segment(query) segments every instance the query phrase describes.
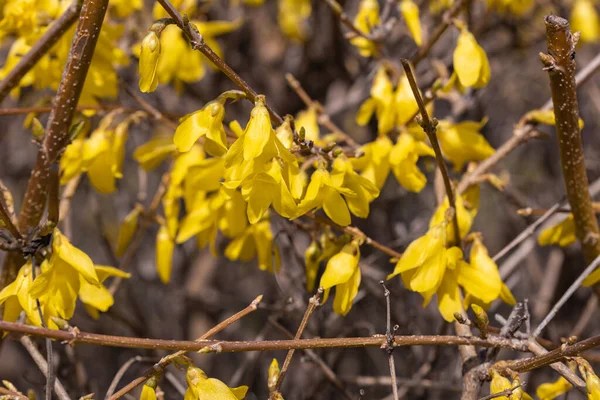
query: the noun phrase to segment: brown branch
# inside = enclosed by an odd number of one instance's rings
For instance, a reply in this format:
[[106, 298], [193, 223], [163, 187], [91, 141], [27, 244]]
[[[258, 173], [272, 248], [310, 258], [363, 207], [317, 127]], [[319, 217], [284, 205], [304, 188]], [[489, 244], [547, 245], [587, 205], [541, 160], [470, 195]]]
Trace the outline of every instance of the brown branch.
[[591, 263], [600, 253], [600, 234], [589, 190], [589, 184], [584, 162], [583, 147], [579, 125], [579, 112], [575, 80], [575, 47], [579, 37], [571, 34], [567, 20], [557, 16], [550, 15], [545, 18], [546, 28], [546, 37], [548, 45], [548, 55], [541, 53], [540, 58], [549, 74], [556, 125], [563, 176], [569, 201], [574, 219], [577, 237], [582, 244], [585, 258], [587, 263]]
[[[316, 294], [310, 298], [305, 312], [298, 329], [294, 338], [296, 340], [300, 339], [305, 329], [311, 315], [320, 304], [320, 299], [323, 293], [323, 288], [319, 287]], [[271, 391], [270, 398], [276, 399], [275, 395], [279, 394], [279, 390], [287, 373], [290, 364], [295, 351], [295, 349], [290, 349], [287, 354], [277, 380]]]
[[[145, 382], [148, 379], [159, 374], [172, 362], [177, 358], [183, 356], [189, 351], [201, 351], [204, 347], [193, 349], [178, 347], [173, 348], [162, 348], [166, 350], [180, 350], [175, 353], [163, 358], [150, 369], [142, 376], [135, 379], [109, 398], [109, 400], [114, 400], [118, 399]], [[251, 304], [239, 312], [216, 325], [204, 334], [196, 341], [186, 343], [191, 343], [202, 344], [198, 342], [206, 343], [206, 339], [214, 335], [240, 319], [257, 309], [258, 305], [262, 299], [262, 295], [259, 296], [253, 300]], [[152, 339], [140, 339], [144, 341], [152, 341]], [[162, 349], [159, 347], [151, 347], [154, 349]], [[178, 342], [176, 341], [165, 341], [168, 342]]]
[[21, 80], [68, 30], [77, 19], [81, 11], [83, 0], [73, 0], [73, 4], [67, 8], [65, 12], [55, 21], [51, 25], [40, 39], [35, 43], [27, 54], [23, 56], [14, 68], [10, 70], [6, 77], [0, 83], [0, 102], [2, 102], [10, 92], [13, 89], [19, 84]]
[[[86, 344], [125, 348], [168, 350], [179, 350], [183, 352], [200, 351], [204, 353], [217, 352], [225, 353], [238, 352], [302, 349], [381, 347], [386, 341], [386, 336], [338, 338], [319, 338], [283, 340], [249, 341], [229, 341], [207, 340], [187, 341], [141, 338], [98, 334], [85, 332], [71, 332], [47, 329], [23, 324], [0, 321], [0, 331], [11, 332], [33, 336], [46, 337], [67, 342], [73, 344]], [[529, 351], [525, 340], [509, 338], [501, 338], [492, 334], [485, 339], [479, 337], [467, 336], [437, 335], [408, 335], [406, 336], [394, 336], [394, 347], [413, 346], [459, 346], [468, 345], [490, 348], [505, 348], [525, 352]], [[581, 342], [574, 346], [579, 353], [600, 345], [600, 335]], [[559, 356], [562, 357], [575, 354], [573, 349], [570, 353]]]
[[[193, 48], [199, 51], [205, 56], [237, 86], [247, 94], [249, 100], [255, 102], [258, 94], [223, 60], [206, 44], [202, 36], [189, 21], [183, 19], [179, 13], [168, 0], [157, 0], [160, 4], [188, 38]], [[273, 109], [266, 105], [272, 118], [277, 125], [282, 125], [283, 119]]]
[[[563, 363], [559, 362], [550, 365], [552, 369], [553, 369], [561, 375], [574, 386], [579, 389], [585, 388], [585, 382], [580, 378]], [[537, 356], [545, 355], [549, 352], [541, 346], [535, 339], [529, 340], [529, 348], [532, 353]]]

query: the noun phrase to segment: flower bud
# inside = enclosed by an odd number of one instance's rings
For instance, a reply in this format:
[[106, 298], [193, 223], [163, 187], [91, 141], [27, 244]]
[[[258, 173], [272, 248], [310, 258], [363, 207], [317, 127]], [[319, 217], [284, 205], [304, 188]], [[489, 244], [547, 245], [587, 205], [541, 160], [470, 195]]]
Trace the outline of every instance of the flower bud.
[[161, 49], [160, 39], [155, 31], [150, 31], [143, 40], [141, 46], [141, 50], [139, 64], [139, 75], [140, 73], [139, 87], [142, 92], [151, 92], [155, 90], [158, 84], [157, 68]]

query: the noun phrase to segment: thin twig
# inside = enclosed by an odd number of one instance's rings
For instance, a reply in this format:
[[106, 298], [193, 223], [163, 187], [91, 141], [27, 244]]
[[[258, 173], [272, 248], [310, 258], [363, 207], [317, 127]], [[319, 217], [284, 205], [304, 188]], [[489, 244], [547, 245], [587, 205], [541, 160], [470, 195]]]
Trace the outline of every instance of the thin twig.
[[13, 89], [19, 84], [21, 80], [69, 29], [77, 19], [80, 13], [83, 4], [83, 0], [73, 0], [73, 4], [67, 8], [61, 16], [53, 22], [41, 38], [37, 40], [28, 53], [21, 58], [15, 67], [10, 70], [6, 76], [0, 83], [0, 102], [2, 102], [10, 92]]
[[437, 120], [429, 117], [425, 104], [419, 91], [416, 79], [409, 61], [405, 59], [400, 59], [421, 114], [422, 119], [421, 126], [428, 137], [435, 154], [438, 166], [442, 175], [449, 203], [449, 207], [454, 210], [453, 221], [455, 239], [455, 245], [460, 247], [460, 236], [457, 212], [456, 211], [456, 202], [454, 193], [446, 164], [443, 157], [436, 133]]
[[108, 399], [114, 392], [120, 381], [129, 368], [136, 362], [154, 362], [154, 358], [143, 357], [138, 355], [131, 358], [126, 362], [122, 365], [113, 378], [109, 387], [106, 394], [105, 399]]
[[535, 338], [539, 335], [546, 326], [554, 317], [567, 300], [571, 297], [580, 286], [586, 277], [594, 271], [600, 264], [600, 256], [597, 256], [593, 261], [580, 275], [571, 285], [563, 295], [558, 301], [552, 308], [548, 314], [533, 332], [531, 337]]
[[[189, 351], [198, 351], [202, 349], [201, 347], [196, 349], [176, 347], [165, 349], [168, 350], [180, 350], [166, 357], [165, 357], [156, 364], [142, 376], [137, 378], [109, 398], [109, 400], [116, 400], [128, 393], [143, 383], [148, 379], [161, 373], [167, 365], [168, 365], [175, 359], [184, 355]], [[257, 309], [258, 305], [262, 299], [262, 295], [260, 295], [252, 301], [251, 304], [239, 312], [221, 322], [212, 328], [195, 341], [190, 343], [200, 344], [199, 342], [207, 339]], [[155, 346], [154, 349], [159, 349], [160, 347]], [[147, 341], [151, 339], [141, 339]]]
[[357, 36], [361, 37], [372, 42], [374, 42], [369, 35], [359, 29], [344, 11], [342, 6], [335, 0], [324, 0], [325, 2], [330, 8], [339, 20]]
[[479, 398], [479, 400], [489, 400], [501, 397], [506, 397], [508, 398], [516, 389], [521, 388], [525, 386], [525, 382], [523, 382], [511, 388], [510, 388], [497, 393], [491, 394], [490, 395]]
[[[311, 297], [309, 301], [303, 317], [300, 324], [295, 336], [294, 335], [294, 339], [300, 339], [305, 329], [309, 319], [311, 315], [314, 311], [320, 304], [320, 299], [323, 292], [323, 288], [319, 287], [315, 295]], [[278, 393], [281, 386], [286, 375], [293, 356], [295, 349], [290, 349], [287, 354], [282, 367], [278, 378], [276, 383], [271, 391], [273, 393]]]
[[[29, 337], [23, 335], [20, 339], [21, 343], [29, 353], [36, 364], [45, 377], [49, 376], [48, 375], [48, 364], [41, 353], [38, 350], [36, 346]], [[70, 398], [61, 382], [57, 378], [54, 381], [54, 390], [59, 398], [61, 400], [70, 400]], [[61, 332], [60, 330], [55, 332]]]
[[[574, 386], [580, 390], [585, 388], [585, 382], [571, 370], [562, 362], [555, 362], [549, 366], [561, 375]], [[549, 352], [541, 346], [535, 339], [529, 340], [529, 348], [532, 353], [537, 356], [541, 356], [546, 354]]]
[[536, 229], [540, 226], [555, 214], [558, 209], [562, 208], [565, 204], [565, 198], [558, 201], [560, 202], [555, 203], [546, 213], [526, 228], [506, 246], [493, 256], [493, 261], [496, 262], [505, 255], [507, 254], [514, 248], [521, 244], [522, 242], [535, 233]]
[[392, 332], [391, 323], [391, 309], [390, 292], [385, 285], [383, 280], [379, 282], [383, 287], [386, 304], [386, 343], [381, 347], [386, 351], [387, 355], [390, 372], [393, 400], [399, 400], [397, 377], [395, 367], [395, 362], [393, 357], [394, 343], [394, 332], [398, 329], [395, 325]]

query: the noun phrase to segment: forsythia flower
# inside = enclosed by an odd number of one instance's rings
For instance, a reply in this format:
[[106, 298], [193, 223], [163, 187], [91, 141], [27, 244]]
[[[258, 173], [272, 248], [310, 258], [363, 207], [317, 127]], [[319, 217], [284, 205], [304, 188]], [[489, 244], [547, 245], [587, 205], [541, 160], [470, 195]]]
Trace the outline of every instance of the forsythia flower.
[[[372, 30], [375, 27], [380, 23], [379, 12], [379, 4], [377, 0], [361, 0], [358, 12], [354, 20], [354, 24], [359, 30], [365, 34], [369, 34]], [[378, 52], [377, 45], [373, 42], [363, 37], [356, 37], [350, 40], [350, 43], [359, 49], [359, 53], [364, 57], [370, 57], [376, 55]]]
[[141, 44], [139, 67], [139, 74], [140, 76], [139, 85], [141, 92], [151, 92], [155, 90], [158, 84], [157, 68], [161, 49], [161, 44], [160, 39], [155, 31], [150, 31], [143, 40]]
[[385, 67], [380, 67], [374, 79], [370, 94], [372, 96], [362, 104], [356, 116], [356, 122], [363, 126], [367, 124], [375, 112], [378, 122], [378, 134], [385, 135], [391, 131], [395, 126], [400, 127], [407, 124], [417, 113], [418, 107], [406, 75], [402, 76], [399, 81], [395, 92], [386, 71]]
[[122, 178], [122, 168], [125, 152], [125, 147], [129, 126], [133, 122], [137, 122], [143, 114], [139, 113], [132, 114], [119, 123], [115, 128], [110, 128], [116, 114], [111, 113], [102, 119], [97, 129], [86, 139], [77, 136], [67, 148], [60, 162], [60, 168], [62, 172], [61, 184], [65, 184], [82, 172], [86, 172], [94, 188], [101, 193], [113, 193], [116, 189], [116, 178]]
[[467, 27], [462, 27], [454, 54], [453, 58], [454, 68], [460, 82], [463, 87], [471, 87], [478, 88], [485, 87], [489, 81], [491, 74], [489, 62], [485, 51], [480, 47], [472, 33], [468, 31]]
[[206, 104], [202, 109], [183, 118], [175, 133], [174, 142], [177, 148], [181, 152], [185, 152], [189, 151], [198, 139], [205, 136], [206, 140], [210, 140], [212, 144], [205, 147], [205, 150], [214, 149], [214, 151], [208, 153], [215, 156], [221, 156], [225, 154], [227, 150], [226, 134], [223, 125], [223, 119], [225, 114], [224, 99], [217, 99]]
[[572, 388], [572, 384], [571, 384], [563, 377], [559, 377], [555, 382], [542, 384], [537, 387], [536, 392], [537, 397], [541, 400], [551, 400], [567, 392]]
[[316, 108], [314, 106], [310, 106], [309, 108], [298, 113], [294, 120], [295, 120], [295, 126], [297, 131], [300, 131], [301, 128], [304, 128], [306, 141], [312, 141], [317, 144], [321, 145], [325, 144], [320, 141], [319, 135], [318, 116]]
[[140, 396], [140, 400], [155, 400], [157, 399], [156, 392], [156, 388], [152, 386], [147, 382], [142, 386], [142, 391]]
[[401, 0], [399, 7], [407, 25], [413, 39], [418, 46], [421, 46], [422, 42], [422, 35], [421, 26], [419, 18], [419, 9], [413, 0]]
[[[453, 246], [454, 236], [454, 229], [452, 221], [445, 221], [448, 207], [448, 199], [436, 210], [430, 222], [430, 227], [427, 233], [410, 244], [387, 279], [400, 274], [405, 286], [409, 289], [421, 293], [424, 298], [424, 307], [428, 304], [434, 294], [437, 294], [439, 311], [447, 322], [454, 321], [454, 313], [462, 311], [460, 287], [464, 289], [471, 302], [477, 302], [484, 306], [499, 297], [510, 303], [514, 301], [510, 292], [502, 282], [496, 265], [488, 255], [487, 250], [478, 238], [475, 238], [470, 255], [470, 263], [463, 261], [463, 252], [459, 247]], [[472, 221], [472, 212], [466, 210], [460, 197], [457, 197], [456, 210], [461, 238], [468, 234]]]
[[446, 121], [440, 121], [438, 127], [437, 136], [444, 156], [454, 164], [454, 169], [457, 173], [461, 171], [465, 163], [472, 161], [480, 161], [485, 159], [494, 154], [495, 150], [490, 145], [484, 137], [479, 132], [488, 121], [485, 119], [480, 122], [466, 121], [454, 124]]
[[306, 22], [312, 12], [311, 0], [279, 0], [278, 5], [278, 23], [281, 30], [286, 36], [297, 41], [302, 42], [306, 40], [308, 29], [307, 31]]
[[249, 261], [257, 255], [259, 269], [270, 272], [275, 272], [279, 270], [280, 264], [280, 258], [279, 251], [276, 245], [273, 241], [273, 235], [270, 228], [269, 220], [263, 220], [247, 227], [241, 235], [233, 239], [225, 250], [225, 255], [228, 259], [233, 260]]
[[243, 400], [248, 390], [248, 386], [242, 386], [235, 388], [230, 388], [223, 382], [214, 378], [208, 378], [204, 371], [192, 365], [187, 367], [186, 380], [188, 388], [184, 396], [186, 400], [212, 400], [216, 399], [221, 400]]
[[393, 147], [392, 141], [386, 136], [379, 136], [376, 140], [368, 143], [361, 147], [360, 150], [365, 154], [361, 157], [352, 159], [352, 162], [355, 169], [361, 171], [361, 175], [372, 182], [377, 188], [381, 190], [391, 169], [389, 158], [389, 154]]
[[128, 16], [135, 11], [141, 10], [143, 6], [143, 0], [112, 0], [109, 4], [114, 15], [119, 18], [124, 18]]
[[45, 325], [53, 329], [58, 329], [52, 317], [70, 320], [74, 313], [77, 297], [81, 299], [92, 316], [97, 316], [97, 310], [105, 311], [114, 303], [111, 295], [101, 282], [111, 275], [125, 277], [130, 275], [111, 267], [95, 266], [90, 258], [83, 252], [70, 244], [67, 238], [62, 235], [59, 230], [55, 229], [51, 248], [52, 254], [49, 259], [44, 261], [40, 267], [41, 273], [33, 280], [33, 274], [31, 262], [27, 262], [20, 270], [17, 278], [0, 292], [0, 304], [5, 304], [5, 320], [14, 322], [18, 317], [21, 311], [25, 311], [28, 319], [34, 325], [43, 326], [35, 299], [39, 300]]
[[557, 244], [562, 247], [568, 246], [576, 241], [574, 217], [573, 214], [569, 214], [568, 217], [561, 222], [548, 228], [541, 232], [538, 238], [538, 243], [543, 246]]
[[58, 0], [5, 0], [0, 3], [0, 41], [7, 35], [15, 34], [22, 36], [30, 35], [37, 32], [42, 22], [56, 18], [60, 14], [61, 10], [60, 5]]
[[501, 13], [509, 12], [517, 16], [521, 16], [531, 10], [534, 4], [534, 0], [486, 0], [488, 7], [494, 8], [496, 10]]
[[[555, 115], [554, 110], [534, 110], [529, 112], [524, 116], [523, 120], [528, 121], [533, 121], [533, 122], [555, 126], [556, 124]], [[579, 128], [583, 129], [584, 125], [584, 121], [579, 117]]]
[[389, 163], [396, 178], [401, 185], [409, 191], [414, 192], [420, 192], [424, 187], [427, 181], [426, 177], [419, 169], [416, 164], [420, 156], [435, 156], [434, 151], [423, 142], [417, 141], [409, 133], [401, 133], [397, 142], [391, 150], [389, 156]]
[[580, 41], [584, 42], [596, 42], [600, 37], [600, 20], [593, 1], [591, 0], [576, 0], [574, 4], [570, 21], [572, 32], [581, 31]]
[[532, 400], [532, 397], [523, 391], [520, 386], [521, 382], [517, 375], [512, 382], [507, 378], [499, 374], [495, 369], [491, 369], [490, 372], [492, 379], [490, 384], [490, 388], [491, 394], [497, 394], [512, 389], [511, 395], [507, 396], [501, 396], [495, 398], [502, 400]]
[[151, 170], [155, 168], [177, 149], [171, 137], [161, 136], [156, 136], [136, 149], [133, 154], [133, 158], [140, 164], [143, 169], [147, 170]]
[[353, 300], [357, 294], [361, 279], [361, 275], [359, 266], [360, 252], [359, 246], [356, 241], [352, 241], [343, 247], [339, 253], [330, 258], [319, 284], [325, 290], [323, 304], [327, 299], [331, 288], [335, 286], [336, 290], [333, 307], [334, 311], [338, 314], [344, 316], [351, 310]]
[[175, 240], [171, 236], [168, 229], [164, 224], [159, 229], [156, 238], [156, 262], [158, 274], [162, 282], [166, 284], [170, 281], [172, 266], [172, 260], [175, 244]]

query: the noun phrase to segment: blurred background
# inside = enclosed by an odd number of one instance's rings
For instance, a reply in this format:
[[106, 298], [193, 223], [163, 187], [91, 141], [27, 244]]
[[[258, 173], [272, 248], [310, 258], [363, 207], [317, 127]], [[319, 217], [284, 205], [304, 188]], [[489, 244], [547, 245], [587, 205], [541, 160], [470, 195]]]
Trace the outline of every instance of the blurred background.
[[[115, 306], [94, 321], [80, 304], [70, 324], [84, 331], [149, 338], [193, 339], [263, 294], [261, 308], [216, 336], [224, 340], [282, 339], [295, 332], [311, 295], [305, 290], [304, 252], [311, 238], [285, 219], [273, 217], [272, 228], [282, 255], [282, 268], [276, 275], [259, 270], [254, 262], [232, 262], [221, 256], [228, 240], [217, 238], [218, 257], [190, 242], [176, 248], [171, 282], [165, 286], [157, 277], [155, 261], [155, 226], [150, 229], [128, 268], [133, 277], [122, 282], [115, 295]], [[323, 0], [313, 0], [304, 43], [285, 37], [278, 25], [278, 1], [267, 0], [258, 8], [229, 1], [198, 1], [195, 16], [202, 20], [244, 20], [240, 28], [217, 38], [227, 63], [236, 71], [282, 115], [295, 114], [306, 107], [286, 82], [285, 74], [291, 72], [340, 128], [361, 144], [377, 138], [376, 120], [364, 128], [354, 122], [359, 105], [367, 98], [380, 60], [361, 57], [345, 36], [347, 30]], [[515, 125], [527, 111], [541, 107], [550, 97], [547, 73], [543, 71], [537, 53], [546, 50], [544, 16], [551, 12], [569, 19], [575, 1], [537, 1], [524, 16], [489, 11], [485, 1], [471, 1], [471, 29], [489, 57], [493, 77], [486, 88], [468, 91], [458, 101], [435, 100], [435, 117], [458, 121], [489, 119], [482, 132], [495, 149], [512, 136]], [[539, 126], [542, 136], [521, 146], [492, 170], [508, 184], [502, 192], [487, 183], [481, 186], [481, 207], [472, 230], [482, 232], [491, 255], [495, 254], [537, 218], [519, 216], [520, 208], [548, 209], [565, 194], [554, 127]], [[130, 129], [124, 173], [114, 194], [100, 195], [84, 177], [73, 198], [71, 213], [62, 228], [76, 246], [86, 251], [97, 264], [118, 265], [113, 249], [120, 223], [138, 200], [151, 200], [166, 164], [149, 173], [141, 170], [130, 154], [164, 127], [148, 118]], [[389, 395], [389, 371], [384, 351], [377, 348], [297, 351], [282, 389], [286, 399], [381, 399]], [[501, 273], [519, 302], [528, 299], [534, 327], [584, 268], [578, 244], [564, 249], [538, 246], [535, 236], [498, 262]], [[178, 117], [197, 110], [233, 85], [221, 72], [208, 68], [202, 80], [183, 85], [180, 92], [172, 85], [161, 85], [153, 94], [139, 94], [137, 62], [131, 47], [142, 39], [152, 22], [152, 2], [145, 1], [143, 8], [124, 19], [108, 16], [125, 28], [119, 44], [130, 57], [130, 65], [118, 69], [119, 89], [117, 98], [99, 101], [104, 105], [140, 108], [124, 88], [129, 87], [167, 116]], [[413, 240], [424, 233], [436, 205], [433, 184], [435, 165], [428, 159], [419, 163], [428, 176], [428, 185], [420, 194], [409, 193], [390, 175], [380, 197], [372, 203], [368, 220], [353, 218], [353, 223], [374, 239], [400, 252]], [[332, 313], [331, 300], [312, 315], [304, 337], [368, 336], [385, 333], [385, 300], [380, 282], [394, 269], [387, 256], [363, 245], [361, 261], [362, 283], [352, 311], [344, 318]], [[134, 356], [143, 357], [123, 375], [121, 386], [136, 377], [167, 353], [80, 345], [72, 348], [54, 343], [59, 379], [77, 396], [94, 391], [101, 398], [120, 367]], [[396, 368], [404, 399], [459, 399], [461, 387], [460, 360], [455, 347], [415, 347], [395, 349]], [[20, 204], [38, 148], [24, 124], [27, 115], [0, 115], [0, 177]], [[273, 356], [282, 361], [286, 352], [191, 355], [206, 373], [232, 386], [249, 385], [248, 399], [268, 397], [267, 370]], [[400, 278], [386, 283], [391, 292], [392, 323], [399, 325], [398, 335], [452, 333], [452, 327], [441, 318], [434, 303], [423, 309], [421, 295], [404, 289]], [[581, 338], [600, 333], [597, 303], [588, 287], [577, 292], [544, 333], [546, 338], [558, 343], [576, 329]], [[590, 183], [600, 178], [600, 74], [579, 89], [580, 112], [585, 124], [582, 134]], [[2, 346], [0, 377], [41, 394], [46, 381], [19, 342], [9, 341]], [[421, 88], [428, 89], [438, 76], [436, 65], [443, 65], [452, 72], [452, 52], [460, 31], [450, 26], [416, 70]], [[389, 62], [400, 72], [400, 58], [413, 56], [417, 50], [403, 21], [398, 21], [385, 41]], [[18, 98], [8, 98], [1, 104], [3, 109], [39, 106], [52, 99], [53, 91], [24, 88]], [[172, 367], [161, 385], [166, 398], [180, 398], [179, 389], [185, 386], [184, 372]], [[425, 38], [441, 23], [443, 12], [431, 13], [429, 1], [418, 1]], [[531, 394], [539, 383], [559, 378], [547, 367], [522, 378]], [[579, 70], [600, 52], [599, 43], [580, 43], [576, 56]], [[228, 106], [227, 119], [238, 119], [243, 126], [253, 105], [247, 101]], [[358, 0], [339, 1], [350, 18], [358, 12]], [[507, 316], [511, 309], [503, 304], [494, 304], [491, 312]], [[325, 363], [335, 374], [334, 384], [318, 363]], [[3, 41], [1, 64], [5, 61], [11, 40]], [[580, 321], [586, 310], [595, 312], [589, 321]], [[525, 357], [502, 351], [499, 358]], [[104, 113], [99, 111], [91, 120], [94, 127]], [[592, 352], [590, 359], [600, 360], [600, 352]], [[568, 399], [583, 398], [573, 390]], [[48, 114], [38, 114], [44, 124]]]

